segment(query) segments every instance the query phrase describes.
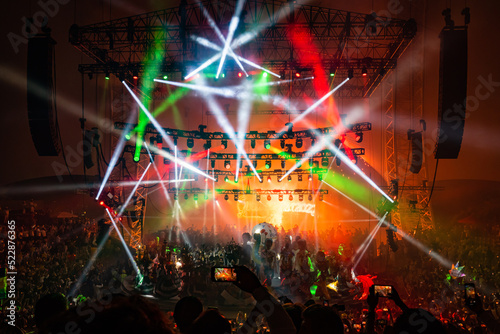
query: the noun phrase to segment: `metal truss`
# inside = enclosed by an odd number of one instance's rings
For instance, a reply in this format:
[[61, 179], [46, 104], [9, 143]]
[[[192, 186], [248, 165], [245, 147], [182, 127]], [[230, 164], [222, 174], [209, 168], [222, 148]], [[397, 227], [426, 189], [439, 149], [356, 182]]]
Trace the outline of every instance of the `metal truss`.
[[[343, 81], [351, 70], [358, 79], [349, 81], [336, 95], [346, 97], [369, 97], [388, 72], [396, 67], [398, 57], [404, 52], [417, 32], [415, 20], [401, 20], [296, 3], [291, 1], [248, 0], [245, 6], [235, 38], [248, 34], [253, 37], [250, 42], [235, 50], [244, 57], [250, 56], [264, 67], [277, 73], [282, 72], [290, 78], [295, 70], [314, 72], [315, 76], [330, 71], [335, 73], [334, 80]], [[83, 73], [112, 73], [124, 80], [136, 73], [141, 73], [161, 57], [161, 71], [169, 73], [184, 73], [188, 67], [195, 67], [213, 55], [213, 51], [199, 45], [194, 41], [194, 37], [202, 37], [212, 41], [218, 41], [199, 5], [181, 1], [180, 6], [139, 15], [83, 26], [73, 25], [70, 30], [70, 43], [93, 60], [95, 64], [81, 64], [78, 69]], [[222, 31], [226, 31], [235, 8], [236, 0], [204, 1], [203, 5]], [[304, 92], [316, 94], [310, 82], [296, 82], [291, 95], [301, 96]], [[228, 59], [227, 70], [236, 69], [234, 61]], [[360, 75], [366, 70], [366, 78]]]
[[[303, 195], [313, 195], [318, 193], [324, 195], [328, 195], [328, 190], [324, 189], [311, 190], [309, 189], [296, 189], [292, 190], [280, 189], [275, 190], [257, 189], [252, 190], [250, 189], [245, 190], [237, 189], [214, 189], [216, 194], [225, 195], [258, 195], [278, 195], [282, 194]], [[202, 194], [207, 192], [207, 189], [197, 188], [188, 188], [184, 189], [173, 187], [168, 189], [168, 193], [185, 194]], [[208, 191], [209, 192], [213, 191], [210, 188]]]
[[[273, 131], [264, 132], [252, 131], [246, 133], [244, 139], [247, 140], [283, 139], [306, 138], [316, 138], [316, 133], [327, 134], [337, 134], [335, 127], [329, 127], [305, 130], [301, 131], [292, 131], [292, 126], [289, 126], [288, 131], [279, 132]], [[230, 138], [228, 134], [221, 132], [208, 132], [202, 131], [203, 127], [198, 130], [186, 130], [167, 128], [163, 128], [166, 134], [175, 138], [187, 138], [209, 140], [229, 140]], [[372, 127], [372, 124], [368, 122], [363, 122], [361, 123], [352, 124], [347, 126], [347, 132], [362, 132], [371, 131]], [[129, 125], [133, 128], [137, 128], [137, 124], [128, 124], [123, 122], [115, 122], [115, 129], [120, 130], [124, 130]], [[160, 134], [152, 124], [148, 124], [145, 129], [145, 134], [158, 135]]]
[[[308, 152], [282, 152], [281, 154], [265, 153], [247, 153], [250, 160], [275, 160], [292, 159], [299, 160], [306, 156]], [[237, 160], [238, 154], [236, 153], [223, 153], [207, 152], [206, 159], [213, 160]], [[315, 153], [310, 159], [321, 158], [329, 158], [336, 157], [335, 153], [327, 150], [323, 150]], [[180, 150], [178, 153], [179, 157], [183, 157], [196, 156], [200, 152], [191, 152], [187, 150]], [[352, 148], [351, 151], [354, 156], [360, 156], [365, 155], [365, 148]], [[135, 146], [126, 145], [124, 149], [125, 153], [135, 153]], [[141, 156], [148, 156], [147, 159], [149, 160], [147, 149], [141, 149]], [[167, 148], [162, 149], [172, 155], [173, 151]]]

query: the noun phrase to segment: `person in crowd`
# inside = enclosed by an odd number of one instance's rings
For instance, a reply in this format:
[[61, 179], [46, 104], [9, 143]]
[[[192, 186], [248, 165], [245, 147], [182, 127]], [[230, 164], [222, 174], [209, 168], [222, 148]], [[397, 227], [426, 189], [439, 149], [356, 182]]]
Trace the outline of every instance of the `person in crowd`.
[[179, 300], [176, 304], [174, 309], [173, 316], [178, 329], [181, 334], [185, 334], [190, 333], [191, 328], [195, 320], [203, 311], [203, 306], [201, 302], [198, 298], [191, 296], [186, 296]]

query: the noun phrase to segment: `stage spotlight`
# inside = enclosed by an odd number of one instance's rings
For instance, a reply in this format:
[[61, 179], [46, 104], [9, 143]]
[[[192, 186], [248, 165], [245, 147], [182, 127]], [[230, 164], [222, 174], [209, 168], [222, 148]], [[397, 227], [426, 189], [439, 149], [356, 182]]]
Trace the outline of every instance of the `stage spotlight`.
[[319, 196], [319, 200], [322, 201], [323, 201], [323, 193], [320, 193]]
[[210, 149], [212, 145], [211, 144], [211, 140], [207, 140], [205, 144], [204, 145], [204, 149], [206, 150]]
[[178, 137], [174, 136], [173, 139], [174, 146], [177, 146], [178, 144]]
[[297, 140], [296, 138], [296, 147], [300, 149], [300, 147], [301, 149], [303, 145], [303, 141], [302, 138], [298, 138]]
[[259, 202], [261, 201], [261, 196], [262, 195], [258, 194], [256, 196], [256, 201], [260, 201]]
[[251, 139], [251, 148], [254, 149], [255, 149], [256, 145], [256, 143], [255, 139]]
[[286, 166], [286, 161], [285, 160], [281, 160], [281, 167], [283, 170]]
[[340, 167], [341, 163], [341, 159], [338, 157], [336, 157], [335, 160], [336, 165], [339, 167]]
[[309, 194], [308, 197], [308, 201], [312, 201], [313, 199], [313, 198], [312, 194]]
[[363, 132], [356, 132], [355, 135], [355, 140], [357, 143], [361, 143], [363, 140]]
[[133, 78], [134, 80], [138, 80], [138, 72], [139, 71], [135, 70], [133, 72]]
[[238, 196], [239, 198], [238, 194], [234, 194], [234, 201], [238, 201]]
[[319, 161], [313, 160], [312, 164], [313, 168], [317, 169], [318, 167], [319, 169]]
[[278, 199], [280, 200], [278, 201], [283, 201], [283, 194], [279, 194]]
[[301, 201], [302, 202], [304, 198], [303, 194], [299, 194], [299, 201]]
[[358, 161], [358, 157], [359, 156], [355, 155], [354, 155], [352, 160], [351, 158], [351, 162], [356, 165], [357, 165]]
[[280, 140], [280, 145], [281, 149], [284, 149], [285, 147], [285, 140], [283, 139]]
[[293, 201], [293, 196], [291, 193], [289, 196], [289, 200], [292, 201]]
[[260, 175], [260, 177], [259, 182], [262, 183], [264, 182], [263, 175]]
[[268, 176], [267, 181], [270, 183], [272, 180], [270, 176]]
[[221, 145], [225, 148], [223, 149], [227, 149], [228, 142], [226, 141], [228, 140], [221, 140]]
[[323, 179], [323, 174], [321, 173], [319, 174], [318, 175], [318, 181], [320, 181], [320, 183]]
[[231, 168], [231, 164], [229, 160], [225, 160], [224, 162], [224, 166], [226, 169], [230, 169]]
[[255, 169], [257, 166], [257, 161], [255, 160], [252, 162], [254, 167]]
[[176, 200], [178, 200], [178, 195], [176, 194], [174, 194], [174, 200], [178, 201]]
[[194, 194], [193, 197], [194, 201], [198, 201], [198, 194]]
[[266, 149], [270, 149], [271, 145], [270, 141], [271, 140], [268, 139], [264, 140], [264, 148]]
[[243, 75], [243, 73], [242, 72], [238, 72], [238, 76], [240, 79]]
[[234, 182], [237, 183], [238, 183], [238, 180], [235, 174], [234, 178]]
[[269, 73], [265, 72], [261, 75], [265, 78], [267, 78], [268, 74]]
[[227, 201], [229, 198], [228, 194], [225, 194], [224, 197], [225, 200]]
[[330, 77], [334, 77], [335, 76], [336, 68], [334, 67], [330, 67], [329, 74]]
[[362, 69], [362, 76], [365, 77], [367, 76], [367, 69], [368, 68], [364, 67]]
[[166, 75], [163, 75], [163, 80], [167, 80], [168, 79], [168, 75], [164, 74]]
[[193, 138], [188, 138], [187, 141], [187, 147], [189, 148], [193, 148], [194, 146], [194, 142]]
[[298, 181], [301, 182], [303, 180], [302, 175], [303, 174], [299, 174], [298, 177]]
[[323, 157], [321, 161], [322, 168], [323, 167], [328, 167], [329, 165], [329, 161], [327, 157]]
[[292, 178], [291, 175], [288, 175], [288, 178], [287, 178], [289, 182], [293, 179]]
[[109, 71], [106, 71], [105, 74], [105, 80], [109, 80], [110, 79], [110, 75]]
[[229, 180], [228, 176], [225, 176], [224, 180], [225, 182], [229, 182]]
[[265, 163], [265, 167], [266, 169], [270, 169], [272, 164], [270, 160], [267, 160]]
[[285, 79], [285, 71], [280, 71], [280, 79], [283, 80]]
[[354, 72], [352, 68], [351, 68], [349, 69], [348, 70], [348, 79], [352, 79], [354, 75]]
[[100, 201], [99, 204], [99, 205], [104, 206], [105, 205], [104, 201]]
[[215, 168], [215, 163], [217, 162], [215, 160], [211, 160], [211, 168]]
[[187, 193], [184, 195], [184, 199], [187, 200], [188, 200], [188, 196], [189, 197]]
[[268, 201], [271, 201], [271, 195], [268, 195], [267, 198]]
[[309, 182], [312, 182], [313, 181], [313, 177], [310, 173], [308, 177]]
[[295, 74], [295, 78], [300, 78], [301, 76], [301, 72], [300, 71], [296, 71]]

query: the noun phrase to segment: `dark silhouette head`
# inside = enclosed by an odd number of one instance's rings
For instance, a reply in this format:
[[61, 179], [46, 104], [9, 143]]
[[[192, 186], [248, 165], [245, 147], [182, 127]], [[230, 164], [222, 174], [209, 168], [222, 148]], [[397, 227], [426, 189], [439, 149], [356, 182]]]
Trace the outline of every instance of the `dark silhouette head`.
[[35, 321], [37, 328], [40, 328], [45, 322], [63, 312], [68, 309], [68, 303], [66, 298], [63, 294], [57, 293], [51, 293], [53, 294], [48, 294], [42, 297], [37, 301], [35, 306], [34, 315]]
[[343, 333], [343, 329], [344, 329], [342, 321], [338, 314], [330, 307], [324, 306], [318, 304], [314, 304], [305, 309], [302, 315], [303, 321], [299, 333], [302, 334], [336, 334]]
[[412, 334], [445, 334], [446, 332], [441, 322], [438, 320], [431, 314], [429, 312], [419, 308], [420, 309], [410, 309], [406, 311], [400, 316], [399, 316], [394, 325], [394, 333], [399, 334], [399, 333]]
[[218, 310], [210, 309], [203, 312], [195, 321], [191, 329], [191, 333], [202, 334], [231, 334], [231, 326], [228, 320], [220, 314]]
[[203, 306], [200, 300], [193, 296], [184, 297], [177, 302], [175, 306], [173, 316], [176, 323], [181, 333], [188, 333], [192, 325], [195, 320], [203, 311]]

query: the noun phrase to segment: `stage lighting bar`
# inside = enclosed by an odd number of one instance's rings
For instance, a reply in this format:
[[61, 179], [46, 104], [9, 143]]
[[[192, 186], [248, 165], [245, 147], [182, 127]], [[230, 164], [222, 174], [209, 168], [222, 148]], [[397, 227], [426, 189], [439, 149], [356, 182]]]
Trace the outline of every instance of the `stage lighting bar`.
[[[266, 189], [246, 190], [236, 189], [221, 189], [217, 188], [213, 189], [215, 194], [220, 195], [236, 195], [240, 196], [247, 195], [277, 195], [281, 194], [286, 195], [314, 195], [317, 193], [320, 195], [326, 195], [330, 192], [325, 189], [312, 190], [308, 189], [295, 189], [291, 190], [285, 189], [278, 189], [274, 190]], [[173, 187], [175, 188], [169, 188], [168, 192], [178, 195], [183, 194], [186, 196], [205, 193], [206, 189], [198, 188], [181, 189]]]
[[[269, 140], [314, 138], [319, 134], [336, 134], [336, 127], [324, 127], [326, 128], [321, 128], [298, 131], [292, 131], [276, 132], [265, 132], [251, 131], [245, 134], [244, 140]], [[185, 130], [169, 128], [162, 128], [162, 132], [171, 137], [184, 138], [190, 138], [208, 140], [229, 140], [230, 138], [228, 134], [220, 132], [201, 132], [197, 130]], [[357, 133], [371, 131], [373, 125], [369, 122], [361, 122], [359, 123], [345, 125], [347, 132]], [[125, 131], [129, 126], [132, 128], [136, 128], [137, 124], [122, 122], [115, 122], [114, 125], [115, 129]], [[158, 135], [159, 131], [155, 127], [150, 124], [145, 129], [146, 134]], [[299, 148], [296, 140], [296, 146]]]

